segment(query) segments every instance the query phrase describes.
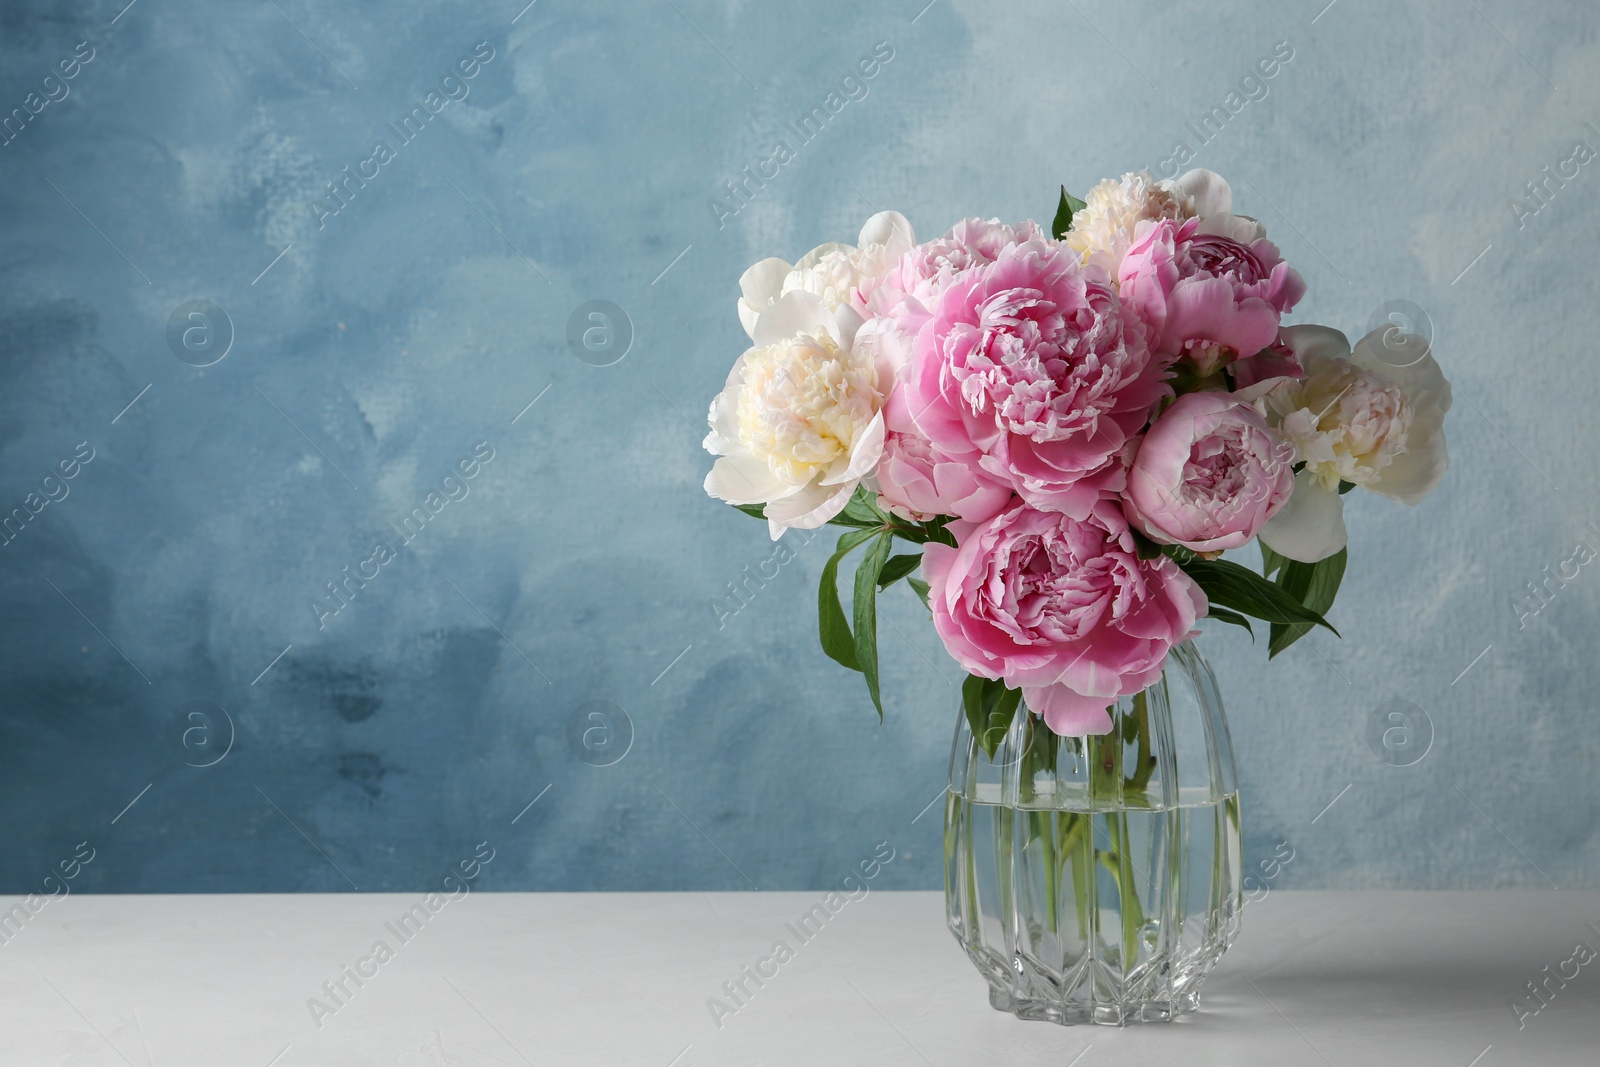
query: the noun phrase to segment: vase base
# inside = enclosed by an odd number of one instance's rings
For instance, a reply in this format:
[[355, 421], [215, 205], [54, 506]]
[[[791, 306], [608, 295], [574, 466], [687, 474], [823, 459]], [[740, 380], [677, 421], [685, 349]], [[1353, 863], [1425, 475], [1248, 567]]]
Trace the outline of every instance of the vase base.
[[997, 1010], [1013, 1014], [1020, 1019], [1051, 1022], [1060, 1025], [1100, 1025], [1120, 1027], [1148, 1023], [1171, 1022], [1183, 1014], [1197, 1009], [1200, 1001], [1196, 992], [1182, 994], [1170, 1000], [1134, 1000], [1122, 1003], [1055, 1002], [1014, 997], [1011, 993], [991, 987], [989, 995], [991, 1006]]

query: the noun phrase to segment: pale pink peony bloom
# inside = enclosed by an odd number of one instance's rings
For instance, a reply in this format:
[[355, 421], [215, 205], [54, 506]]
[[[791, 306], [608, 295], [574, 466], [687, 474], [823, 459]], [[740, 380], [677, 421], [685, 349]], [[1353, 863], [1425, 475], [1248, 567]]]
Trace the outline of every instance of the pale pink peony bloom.
[[1097, 265], [1115, 278], [1125, 254], [1149, 225], [1158, 219], [1202, 218], [1231, 211], [1231, 191], [1226, 181], [1212, 171], [1195, 169], [1174, 180], [1158, 181], [1146, 171], [1125, 173], [1120, 179], [1103, 179], [1084, 195], [1085, 206], [1073, 214], [1071, 226], [1063, 239], [1088, 264]]
[[1280, 319], [1304, 295], [1305, 285], [1299, 274], [1283, 262], [1275, 245], [1265, 239], [1259, 223], [1241, 216], [1217, 215], [1205, 219], [1161, 220], [1151, 226], [1123, 259], [1118, 278], [1123, 299], [1140, 313], [1151, 328], [1152, 347], [1169, 361], [1189, 355], [1202, 375], [1209, 375], [1240, 356], [1251, 356], [1268, 347], [1277, 337]]
[[1196, 552], [1211, 553], [1245, 546], [1283, 506], [1294, 487], [1294, 448], [1275, 436], [1255, 407], [1224, 392], [1195, 392], [1180, 397], [1164, 411], [1143, 436], [1130, 469], [1124, 503], [1129, 520], [1157, 543], [1181, 545]]
[[950, 456], [938, 450], [916, 430], [904, 408], [903, 394], [895, 392], [884, 410], [887, 432], [876, 475], [880, 506], [899, 516], [919, 523], [945, 514], [969, 522], [982, 522], [1002, 510], [1014, 497], [1010, 485], [981, 468], [978, 453]]
[[1413, 506], [1440, 483], [1449, 463], [1443, 423], [1452, 401], [1452, 391], [1424, 338], [1380, 326], [1351, 348], [1343, 333], [1325, 326], [1301, 325], [1283, 330], [1306, 372], [1303, 379], [1270, 378], [1234, 394], [1255, 403], [1279, 435], [1294, 447], [1297, 461], [1305, 464], [1288, 505], [1261, 531], [1262, 542], [1288, 558], [1311, 563], [1338, 552], [1346, 543], [1340, 482], [1347, 482]]
[[875, 213], [862, 227], [855, 246], [834, 242], [817, 246], [793, 265], [778, 257], [766, 258], [748, 268], [740, 278], [741, 295], [737, 307], [741, 323], [753, 339], [758, 317], [789, 292], [807, 292], [817, 296], [830, 312], [851, 307], [858, 315], [866, 315], [865, 300], [904, 253], [915, 245], [915, 235], [907, 219], [896, 211]]
[[944, 236], [911, 248], [881, 278], [879, 284], [867, 292], [867, 313], [884, 315], [898, 312], [911, 315], [910, 329], [914, 329], [952, 281], [967, 270], [993, 263], [1006, 249], [1022, 242], [1044, 238], [1038, 227], [1031, 219], [1012, 227], [995, 219], [985, 220], [973, 217], [960, 221]]
[[776, 541], [787, 528], [816, 529], [844, 509], [861, 480], [873, 472], [882, 452], [884, 435], [883, 404], [891, 374], [870, 350], [854, 345], [860, 319], [849, 306], [831, 310], [816, 294], [793, 290], [762, 311], [752, 331], [754, 345], [735, 362], [722, 391], [711, 403], [705, 448], [719, 457], [703, 483], [708, 495], [736, 505], [763, 503], [771, 538]]
[[1131, 532], [1115, 500], [1102, 499], [1081, 520], [1017, 503], [982, 525], [958, 528], [959, 548], [930, 543], [923, 549], [934, 626], [953, 656], [968, 672], [1022, 688], [1025, 702], [1058, 735], [1104, 733], [1113, 728], [1107, 705], [1158, 680], [1169, 648], [1190, 636], [1197, 618], [1209, 607], [1200, 588], [1167, 557], [1139, 560]]
[[941, 293], [912, 340], [909, 365], [901, 371], [902, 398], [911, 421], [934, 448], [950, 458], [977, 454], [983, 469], [1009, 483], [1030, 505], [1083, 517], [1104, 492], [1120, 492], [1124, 486], [1127, 445], [1142, 428], [1155, 402], [1171, 393], [1147, 345], [1142, 320], [1125, 310], [1110, 279], [1096, 269], [1079, 267], [1076, 255], [1059, 242], [1030, 241], [1004, 249], [995, 262], [965, 270]]

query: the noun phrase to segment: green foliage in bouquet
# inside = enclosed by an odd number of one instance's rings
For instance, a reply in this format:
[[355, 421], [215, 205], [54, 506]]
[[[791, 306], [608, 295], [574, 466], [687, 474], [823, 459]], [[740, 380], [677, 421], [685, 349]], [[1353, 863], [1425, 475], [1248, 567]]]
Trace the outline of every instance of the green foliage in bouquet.
[[[956, 546], [945, 517], [918, 524], [879, 509], [870, 491], [860, 486], [846, 507], [827, 524], [848, 528], [820, 573], [818, 607], [819, 637], [822, 650], [838, 664], [862, 674], [875, 708], [882, 719], [877, 642], [877, 594], [904, 578], [926, 606], [929, 586], [911, 574], [921, 564], [921, 551], [890, 555], [895, 537], [917, 547], [932, 542]], [[1208, 616], [1253, 632], [1250, 617], [1270, 624], [1269, 655], [1273, 657], [1318, 625], [1338, 634], [1322, 615], [1332, 603], [1344, 571], [1346, 550], [1313, 565], [1287, 560], [1263, 546], [1263, 574], [1222, 558], [1208, 559], [1180, 546], [1160, 546], [1135, 532], [1142, 557], [1165, 554], [1197, 584], [1210, 601]], [[971, 730], [991, 759], [1021, 706], [1021, 689], [1008, 689], [1003, 681], [970, 675], [963, 685], [963, 702]], [[866, 545], [853, 579], [852, 619], [846, 616], [838, 591], [838, 571], [845, 558]], [[765, 520], [763, 504], [736, 505], [741, 512]]]

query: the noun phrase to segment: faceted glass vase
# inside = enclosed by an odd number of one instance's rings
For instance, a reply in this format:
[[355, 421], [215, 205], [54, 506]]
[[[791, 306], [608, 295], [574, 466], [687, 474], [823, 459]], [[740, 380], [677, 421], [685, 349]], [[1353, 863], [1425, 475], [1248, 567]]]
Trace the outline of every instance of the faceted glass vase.
[[1198, 987], [1238, 933], [1241, 910], [1241, 844], [1234, 758], [1216, 680], [1192, 640], [1171, 650], [1160, 681], [1110, 707], [1115, 729], [1102, 736], [1056, 737], [1037, 716], [1019, 712], [991, 759], [974, 739], [963, 713], [955, 735], [949, 774], [945, 830], [945, 888], [949, 928], [989, 985], [991, 1006], [1024, 1019], [1115, 1025], [1171, 1020], [1198, 1007]]

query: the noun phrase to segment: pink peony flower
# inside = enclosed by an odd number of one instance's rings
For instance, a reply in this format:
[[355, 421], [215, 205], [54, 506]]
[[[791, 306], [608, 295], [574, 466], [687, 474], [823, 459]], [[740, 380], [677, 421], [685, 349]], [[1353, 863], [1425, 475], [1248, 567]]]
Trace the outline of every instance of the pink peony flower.
[[1284, 505], [1294, 488], [1294, 448], [1271, 433], [1265, 418], [1250, 404], [1221, 392], [1200, 392], [1183, 395], [1162, 413], [1142, 438], [1129, 473], [1125, 502], [1126, 517], [1159, 544], [1178, 544], [1198, 552], [1215, 552], [1244, 546]]
[[1292, 339], [1292, 333], [1299, 327], [1288, 327], [1279, 329], [1279, 336], [1272, 344], [1252, 356], [1240, 358], [1228, 366], [1235, 389], [1242, 389], [1279, 376], [1302, 380], [1306, 374]]
[[887, 431], [882, 454], [876, 473], [880, 506], [906, 519], [921, 522], [945, 514], [970, 522], [983, 522], [1003, 509], [1014, 498], [1009, 484], [981, 469], [976, 452], [952, 457], [937, 450], [913, 426], [905, 410], [903, 394], [894, 394], [885, 410]]
[[1037, 225], [1030, 220], [1013, 227], [994, 219], [967, 218], [959, 222], [944, 236], [913, 247], [871, 289], [864, 289], [868, 314], [886, 315], [906, 307], [916, 320], [912, 324], [913, 329], [955, 277], [972, 268], [994, 262], [1004, 250], [1019, 243], [1043, 238]]
[[1280, 259], [1277, 247], [1265, 239], [1259, 223], [1239, 216], [1217, 215], [1205, 219], [1159, 220], [1131, 247], [1118, 272], [1122, 298], [1142, 315], [1152, 330], [1152, 348], [1170, 360], [1187, 355], [1194, 359], [1202, 376], [1211, 374], [1234, 359], [1260, 352], [1276, 340], [1281, 315], [1291, 309], [1306, 291], [1300, 275]]
[[1104, 498], [1081, 520], [1016, 504], [985, 523], [958, 530], [959, 549], [933, 543], [925, 546], [923, 563], [935, 628], [951, 653], [969, 672], [1022, 688], [1025, 701], [1058, 735], [1105, 733], [1113, 727], [1106, 707], [1119, 697], [1139, 691], [1159, 679], [1168, 649], [1188, 636], [1209, 605], [1201, 590], [1169, 558], [1139, 559], [1130, 530], [1115, 501]]
[[912, 340], [909, 364], [900, 374], [904, 405], [911, 421], [936, 450], [949, 457], [976, 456], [983, 469], [1007, 482], [1031, 505], [1084, 518], [1103, 492], [1120, 492], [1125, 482], [1126, 447], [1144, 424], [1155, 401], [1172, 393], [1147, 345], [1142, 320], [1126, 312], [1111, 281], [1099, 270], [1079, 267], [1076, 256], [1064, 244], [1034, 240], [1005, 248], [995, 262], [967, 269], [949, 284]]

